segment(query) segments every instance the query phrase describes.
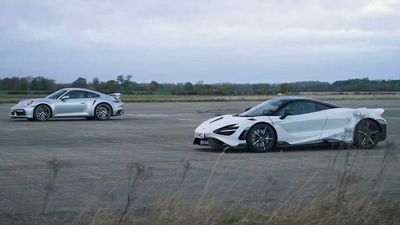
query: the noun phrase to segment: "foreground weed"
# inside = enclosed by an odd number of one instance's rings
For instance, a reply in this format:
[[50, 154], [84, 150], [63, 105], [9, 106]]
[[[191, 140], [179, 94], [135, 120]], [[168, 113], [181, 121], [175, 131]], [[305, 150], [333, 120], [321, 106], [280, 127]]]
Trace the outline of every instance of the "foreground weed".
[[60, 160], [56, 158], [54, 158], [46, 162], [46, 165], [49, 171], [49, 175], [46, 186], [45, 187], [45, 195], [37, 223], [41, 223], [42, 219], [46, 212], [50, 197], [53, 193], [55, 189], [56, 184], [56, 180], [60, 171], [64, 168], [66, 167], [70, 167], [71, 166], [71, 162], [66, 160]]

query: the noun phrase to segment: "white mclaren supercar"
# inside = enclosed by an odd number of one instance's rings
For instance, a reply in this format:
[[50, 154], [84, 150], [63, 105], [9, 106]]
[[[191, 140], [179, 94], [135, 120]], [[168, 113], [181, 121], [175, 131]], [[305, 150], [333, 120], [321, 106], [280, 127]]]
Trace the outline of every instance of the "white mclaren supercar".
[[355, 145], [359, 148], [372, 148], [380, 141], [386, 139], [386, 120], [382, 118], [384, 110], [380, 108], [375, 109], [359, 108], [355, 109], [343, 107], [333, 104], [317, 100], [300, 97], [281, 97], [266, 101], [240, 114], [219, 116], [209, 119], [196, 128], [195, 133], [195, 138], [193, 144], [200, 145], [208, 145], [212, 147], [232, 146], [230, 147], [247, 146], [251, 151], [261, 152], [265, 152], [277, 146], [313, 144], [327, 142], [340, 142], [351, 143]]

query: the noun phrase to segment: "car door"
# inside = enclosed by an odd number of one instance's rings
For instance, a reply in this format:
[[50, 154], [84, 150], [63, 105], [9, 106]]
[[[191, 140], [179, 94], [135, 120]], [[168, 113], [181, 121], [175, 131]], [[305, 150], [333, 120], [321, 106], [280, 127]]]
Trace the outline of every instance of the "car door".
[[87, 95], [85, 91], [77, 90], [72, 90], [63, 95], [54, 106], [55, 115], [56, 117], [73, 116], [83, 116], [87, 115], [88, 100]]
[[[276, 112], [275, 116], [270, 117], [273, 123], [277, 130], [278, 134], [278, 140], [288, 142], [289, 144], [293, 144], [310, 143], [318, 141], [324, 128], [327, 119], [327, 115], [324, 111], [320, 111], [316, 103], [310, 101], [302, 100], [297, 100], [289, 103], [284, 106]], [[285, 112], [290, 112], [290, 115], [284, 116]]]

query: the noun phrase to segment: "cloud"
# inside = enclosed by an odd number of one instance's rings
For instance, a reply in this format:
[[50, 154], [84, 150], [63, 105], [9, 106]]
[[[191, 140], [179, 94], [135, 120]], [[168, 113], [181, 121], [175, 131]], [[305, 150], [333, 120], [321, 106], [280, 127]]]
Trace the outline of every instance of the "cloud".
[[[0, 4], [0, 27], [4, 35], [0, 39], [0, 47], [5, 48], [14, 42], [14, 51], [27, 52], [20, 48], [30, 44], [41, 47], [43, 51], [60, 50], [57, 56], [63, 59], [72, 51], [80, 61], [88, 61], [87, 57], [98, 60], [92, 64], [102, 64], [103, 60], [140, 62], [138, 67], [152, 66], [154, 74], [172, 74], [178, 72], [165, 62], [181, 67], [181, 62], [190, 66], [180, 70], [182, 74], [199, 74], [197, 65], [214, 67], [213, 71], [201, 71], [212, 74], [218, 72], [219, 80], [225, 80], [230, 72], [229, 65], [245, 58], [248, 64], [243, 64], [239, 71], [249, 70], [251, 66], [257, 65], [256, 74], [268, 73], [268, 69], [259, 64], [266, 61], [272, 62], [269, 66], [274, 67], [273, 62], [284, 61], [293, 64], [306, 61], [310, 63], [309, 71], [303, 73], [315, 74], [321, 71], [311, 65], [317, 55], [331, 61], [332, 65], [343, 65], [341, 58], [354, 57], [359, 54], [376, 54], [382, 57], [399, 55], [400, 39], [400, 1], [363, 1], [359, 0], [347, 1], [273, 0], [269, 1], [259, 0], [242, 1], [238, 0], [200, 1], [189, 0], [181, 1], [177, 0], [165, 1], [158, 0], [142, 1], [121, 0], [117, 1], [73, 0], [68, 1], [54, 0], [27, 0], [21, 1], [3, 0]], [[49, 60], [33, 47], [29, 54], [36, 54], [45, 61]], [[224, 59], [227, 65], [212, 65], [217, 59]], [[366, 68], [348, 68], [348, 71], [364, 72]], [[188, 75], [176, 79], [187, 80], [197, 79]], [[92, 70], [82, 67], [81, 70], [96, 73], [101, 69]], [[394, 72], [382, 68], [382, 72], [393, 76]], [[373, 60], [373, 57], [359, 56], [365, 60]], [[112, 73], [113, 68], [101, 68]], [[151, 74], [147, 68], [140, 71]], [[295, 69], [303, 65], [292, 65]], [[288, 76], [293, 70], [287, 69]], [[125, 64], [119, 68], [129, 68]], [[297, 58], [305, 55], [310, 58]], [[94, 54], [106, 54], [100, 56]]]

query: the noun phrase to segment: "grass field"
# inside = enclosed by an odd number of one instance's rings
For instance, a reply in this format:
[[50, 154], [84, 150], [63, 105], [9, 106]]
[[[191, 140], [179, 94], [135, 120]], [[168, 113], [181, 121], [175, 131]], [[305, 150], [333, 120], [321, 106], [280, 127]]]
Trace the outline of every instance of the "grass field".
[[[272, 98], [277, 97], [277, 95], [236, 95], [234, 96], [230, 95], [226, 96], [198, 95], [122, 95], [122, 101], [127, 102], [207, 102], [230, 101], [263, 101]], [[307, 92], [303, 93], [299, 93], [298, 95], [323, 100], [400, 100], [400, 93], [396, 92], [390, 93], [355, 93], [351, 92], [347, 93], [324, 93]], [[0, 103], [16, 103], [23, 99], [37, 98], [44, 97], [43, 95], [0, 95]]]

